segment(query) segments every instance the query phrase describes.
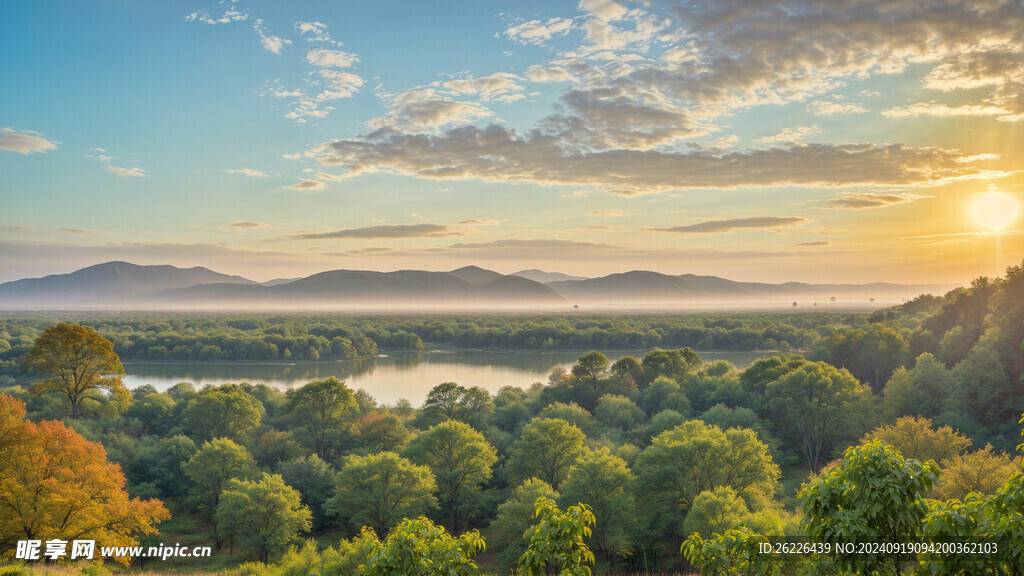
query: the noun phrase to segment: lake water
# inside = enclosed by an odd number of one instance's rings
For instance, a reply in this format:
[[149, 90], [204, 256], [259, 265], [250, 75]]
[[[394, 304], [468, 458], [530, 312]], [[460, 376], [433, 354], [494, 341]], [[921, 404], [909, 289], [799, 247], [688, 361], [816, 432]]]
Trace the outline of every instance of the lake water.
[[[334, 376], [343, 381], [352, 389], [364, 389], [380, 403], [391, 405], [403, 397], [419, 407], [432, 387], [444, 382], [455, 382], [466, 387], [479, 386], [493, 393], [507, 385], [525, 388], [538, 381], [544, 382], [555, 365], [570, 368], [585, 351], [532, 352], [506, 352], [463, 350], [428, 350], [423, 352], [393, 354], [385, 357], [356, 361], [273, 363], [213, 363], [209, 362], [125, 363], [125, 385], [130, 388], [150, 384], [163, 391], [179, 382], [191, 382], [198, 388], [208, 384], [216, 385], [232, 382], [262, 383], [283, 390], [299, 387], [309, 382]], [[774, 355], [770, 352], [698, 352], [705, 361], [727, 360], [742, 370], [761, 357]], [[629, 354], [640, 359], [647, 351], [625, 350], [605, 353], [613, 361]]]

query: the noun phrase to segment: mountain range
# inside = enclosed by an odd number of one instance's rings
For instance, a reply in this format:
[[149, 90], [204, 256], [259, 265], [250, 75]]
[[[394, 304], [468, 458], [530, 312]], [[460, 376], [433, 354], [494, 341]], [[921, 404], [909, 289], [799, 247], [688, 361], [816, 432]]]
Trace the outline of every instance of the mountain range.
[[837, 297], [849, 302], [897, 301], [924, 293], [944, 293], [950, 286], [873, 283], [864, 285], [787, 283], [777, 284], [738, 282], [712, 276], [682, 275], [674, 276], [648, 271], [632, 271], [593, 279], [528, 269], [508, 276], [472, 265], [446, 272], [411, 270], [388, 272], [345, 270], [328, 271], [297, 279], [279, 279], [261, 283], [199, 267], [185, 269], [167, 265], [144, 266], [123, 262], [107, 262], [73, 272], [0, 284], [0, 309], [74, 309], [85, 308], [262, 309], [315, 308], [338, 309], [377, 308], [412, 310], [423, 308], [481, 308], [527, 307], [560, 308], [577, 305], [598, 306], [654, 306], [677, 307], [712, 302], [752, 303], [770, 301], [779, 304], [799, 300], [830, 303]]

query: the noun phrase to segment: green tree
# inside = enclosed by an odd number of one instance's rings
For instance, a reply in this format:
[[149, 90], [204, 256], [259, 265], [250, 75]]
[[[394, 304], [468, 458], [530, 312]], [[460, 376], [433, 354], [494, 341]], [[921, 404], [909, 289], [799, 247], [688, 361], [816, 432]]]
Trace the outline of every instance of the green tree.
[[624, 431], [629, 431], [638, 428], [646, 419], [646, 414], [630, 399], [623, 396], [607, 394], [599, 398], [595, 411], [595, 418], [607, 428], [617, 428]]
[[685, 534], [699, 533], [705, 535], [709, 535], [713, 533], [724, 534], [729, 530], [740, 527], [744, 518], [750, 513], [742, 498], [730, 486], [721, 486], [709, 491], [702, 492], [695, 497], [691, 509], [688, 513], [683, 528]]
[[838, 369], [824, 362], [805, 364], [768, 384], [765, 389], [765, 411], [778, 433], [800, 448], [807, 463], [815, 472], [819, 469], [834, 443], [856, 431], [860, 419], [869, 411], [871, 400], [870, 389], [858, 382], [848, 371]]
[[[204, 444], [186, 463], [182, 464], [182, 469], [191, 482], [190, 495], [192, 501], [204, 515], [211, 519], [215, 517], [221, 494], [229, 481], [236, 478], [247, 479], [254, 477], [257, 473], [256, 463], [247, 449], [226, 438], [217, 438]], [[215, 538], [219, 545], [220, 537], [215, 526]]]
[[428, 467], [417, 465], [391, 451], [367, 456], [352, 455], [347, 458], [344, 466], [336, 477], [336, 493], [327, 503], [327, 510], [349, 521], [354, 528], [365, 525], [373, 528], [377, 534], [385, 534], [403, 518], [418, 516], [436, 507], [437, 501], [434, 495], [437, 489], [435, 478]]
[[570, 469], [583, 454], [585, 436], [579, 428], [561, 419], [547, 419], [535, 418], [525, 426], [520, 437], [511, 447], [511, 454], [507, 465], [510, 478], [515, 482], [521, 482], [533, 476], [542, 480], [557, 489], [566, 478]]
[[412, 441], [403, 454], [412, 462], [429, 467], [437, 481], [440, 507], [448, 515], [448, 526], [453, 533], [460, 533], [473, 495], [479, 492], [480, 486], [491, 477], [493, 467], [497, 460], [496, 451], [481, 434], [465, 423], [450, 420], [435, 426]]
[[572, 469], [562, 487], [562, 494], [559, 500], [564, 506], [574, 502], [586, 504], [593, 512], [596, 522], [591, 541], [606, 561], [614, 557], [628, 557], [633, 548], [629, 533], [630, 525], [635, 513], [635, 503], [633, 495], [628, 489], [635, 477], [623, 459], [612, 454], [607, 447], [596, 451], [588, 451]]
[[918, 357], [913, 368], [908, 370], [902, 368], [897, 370], [886, 384], [884, 390], [885, 408], [890, 417], [897, 417], [907, 415], [917, 415], [932, 419], [945, 411], [954, 388], [954, 378], [951, 372], [931, 354], [925, 353]]
[[[928, 510], [924, 497], [936, 481], [939, 470], [934, 461], [905, 460], [896, 450], [880, 441], [875, 440], [846, 450], [840, 463], [803, 486], [799, 492], [804, 514], [804, 526], [811, 542], [869, 542], [912, 543], [920, 541], [922, 523]], [[838, 568], [862, 574], [901, 574], [901, 567], [908, 559], [906, 555], [895, 553], [861, 554], [841, 552], [832, 557]]]
[[519, 567], [526, 576], [546, 576], [551, 569], [557, 570], [559, 574], [577, 576], [591, 576], [594, 557], [584, 540], [591, 536], [591, 527], [595, 522], [595, 518], [587, 505], [572, 506], [563, 512], [553, 501], [541, 497], [536, 502], [536, 522], [530, 531], [530, 543], [519, 561]]
[[124, 375], [124, 370], [111, 342], [90, 327], [64, 323], [43, 330], [24, 360], [25, 370], [49, 377], [31, 386], [32, 395], [55, 392], [66, 396], [70, 404], [72, 418], [78, 418], [82, 413], [83, 400], [91, 399], [98, 391], [107, 391], [119, 401], [126, 404], [130, 402], [130, 394], [119, 377]]
[[335, 377], [331, 377], [325, 380], [311, 382], [293, 391], [289, 391], [287, 408], [299, 437], [308, 446], [324, 461], [333, 461], [339, 454], [344, 434], [340, 429], [344, 419], [355, 414], [358, 409], [352, 391]]
[[769, 543], [768, 538], [747, 528], [729, 530], [722, 534], [715, 534], [705, 539], [698, 533], [694, 533], [683, 542], [681, 550], [688, 562], [701, 568], [701, 576], [778, 576], [781, 572], [782, 561], [777, 554], [762, 552], [761, 545]]
[[261, 412], [262, 405], [235, 383], [227, 385], [206, 387], [194, 398], [189, 401], [182, 413], [182, 422], [186, 431], [198, 441], [211, 440], [217, 438], [226, 438], [237, 439], [244, 433], [259, 425], [262, 417]]
[[447, 420], [460, 420], [480, 429], [484, 421], [493, 411], [493, 402], [488, 392], [478, 387], [465, 388], [453, 382], [447, 382], [435, 386], [428, 394], [420, 414], [418, 420], [428, 426]]
[[299, 491], [302, 496], [302, 502], [311, 510], [314, 529], [323, 528], [327, 523], [326, 503], [334, 491], [335, 470], [314, 453], [282, 463], [277, 468], [285, 483]]
[[941, 480], [935, 487], [930, 497], [946, 500], [953, 499], [964, 500], [969, 493], [991, 495], [1021, 468], [1019, 461], [1014, 461], [1009, 454], [995, 452], [990, 444], [981, 449], [964, 454], [957, 454], [940, 462], [942, 473]]
[[311, 513], [307, 507], [301, 504], [299, 492], [287, 485], [280, 475], [272, 475], [264, 473], [261, 479], [253, 481], [234, 479], [228, 482], [218, 504], [216, 515], [219, 532], [234, 534], [249, 542], [263, 563], [267, 563], [269, 555], [284, 549], [287, 544], [295, 540], [300, 532], [308, 531], [311, 527]]
[[498, 507], [496, 516], [491, 525], [494, 532], [492, 549], [497, 550], [497, 563], [500, 573], [507, 574], [513, 572], [519, 557], [525, 552], [528, 542], [524, 535], [531, 525], [536, 511], [536, 501], [542, 497], [553, 500], [558, 498], [558, 493], [545, 482], [536, 478], [531, 478], [515, 488], [507, 500]]
[[473, 557], [485, 548], [485, 541], [475, 529], [453, 538], [443, 527], [434, 525], [429, 519], [420, 517], [413, 519], [405, 519], [389, 533], [383, 542], [377, 541], [367, 560], [364, 576], [425, 576], [434, 575], [457, 576], [469, 576], [478, 574], [478, 569]]
[[575, 379], [592, 384], [596, 384], [597, 380], [610, 368], [610, 360], [602, 353], [595, 351], [591, 351], [578, 359], [577, 363], [572, 367], [571, 371]]
[[779, 467], [772, 461], [768, 448], [751, 430], [735, 428], [725, 431], [697, 420], [693, 420], [654, 437], [650, 446], [641, 453], [634, 467], [641, 490], [663, 497], [683, 510], [689, 510], [698, 493], [728, 485], [738, 493], [752, 510], [760, 510], [770, 501], [776, 489], [780, 475]]

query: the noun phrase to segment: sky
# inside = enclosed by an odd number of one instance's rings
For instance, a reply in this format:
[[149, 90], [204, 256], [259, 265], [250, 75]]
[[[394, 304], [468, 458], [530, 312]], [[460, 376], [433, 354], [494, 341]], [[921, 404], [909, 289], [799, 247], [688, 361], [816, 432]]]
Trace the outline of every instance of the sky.
[[303, 276], [326, 270], [448, 270], [472, 264], [504, 273], [533, 268], [591, 277], [637, 269], [711, 275], [742, 281], [961, 283], [982, 275], [995, 276], [1024, 259], [1024, 4], [1017, 0], [819, 0], [569, 1], [302, 2], [177, 0], [173, 2], [5, 0], [0, 12], [0, 281], [60, 273], [111, 260], [207, 268], [260, 281]]

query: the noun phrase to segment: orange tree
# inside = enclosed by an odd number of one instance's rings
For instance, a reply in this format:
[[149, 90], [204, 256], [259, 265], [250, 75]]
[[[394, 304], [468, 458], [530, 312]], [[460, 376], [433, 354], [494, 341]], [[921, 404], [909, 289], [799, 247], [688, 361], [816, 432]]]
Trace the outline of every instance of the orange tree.
[[87, 441], [75, 431], [56, 421], [26, 422], [24, 404], [8, 395], [0, 395], [0, 551], [11, 548], [18, 540], [91, 539], [99, 546], [137, 546], [135, 535], [156, 533], [155, 524], [171, 516], [160, 501], [130, 498], [124, 488], [125, 478], [119, 466], [108, 461], [102, 444]]
[[118, 399], [124, 401], [130, 400], [130, 395], [119, 377], [125, 373], [119, 358], [113, 349], [113, 344], [93, 329], [84, 326], [62, 323], [46, 329], [35, 341], [24, 362], [27, 370], [50, 377], [35, 384], [31, 389], [33, 395], [55, 392], [65, 395], [71, 403], [71, 418], [77, 418], [82, 412], [82, 402], [100, 390], [107, 390]]

